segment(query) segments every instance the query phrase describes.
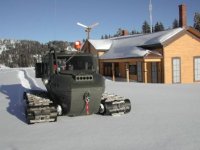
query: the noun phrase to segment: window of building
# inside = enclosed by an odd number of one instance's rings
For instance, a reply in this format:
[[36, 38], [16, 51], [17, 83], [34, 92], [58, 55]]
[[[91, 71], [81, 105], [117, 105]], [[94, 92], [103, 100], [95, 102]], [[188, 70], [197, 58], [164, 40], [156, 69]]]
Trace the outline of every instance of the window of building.
[[181, 81], [181, 63], [180, 58], [172, 58], [172, 71], [173, 83], [180, 83]]
[[129, 65], [129, 74], [132, 75], [137, 75], [137, 65]]
[[194, 57], [194, 80], [196, 81], [200, 81], [200, 57], [196, 57], [195, 59]]

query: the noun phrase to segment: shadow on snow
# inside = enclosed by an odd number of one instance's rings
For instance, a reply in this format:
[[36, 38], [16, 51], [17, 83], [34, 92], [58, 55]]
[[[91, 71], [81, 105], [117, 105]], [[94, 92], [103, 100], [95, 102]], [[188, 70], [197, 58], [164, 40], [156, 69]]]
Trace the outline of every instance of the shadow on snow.
[[26, 123], [25, 112], [25, 104], [24, 100], [23, 95], [25, 91], [34, 90], [42, 90], [42, 89], [36, 86], [33, 80], [33, 79], [28, 76], [26, 71], [24, 70], [20, 70], [24, 72], [24, 76], [27, 81], [29, 82], [31, 89], [28, 89], [24, 87], [20, 84], [2, 85], [1, 84], [0, 91], [0, 92], [6, 95], [7, 95], [7, 99], [10, 100], [9, 105], [7, 108], [7, 112], [14, 116], [23, 122]]
[[15, 116], [20, 120], [23, 122], [26, 122], [25, 116], [23, 96], [23, 93], [26, 89], [20, 84], [14, 84], [12, 85], [2, 85], [0, 91], [2, 93], [6, 95], [7, 95], [7, 99], [10, 100], [9, 105], [7, 108], [7, 110], [10, 114]]

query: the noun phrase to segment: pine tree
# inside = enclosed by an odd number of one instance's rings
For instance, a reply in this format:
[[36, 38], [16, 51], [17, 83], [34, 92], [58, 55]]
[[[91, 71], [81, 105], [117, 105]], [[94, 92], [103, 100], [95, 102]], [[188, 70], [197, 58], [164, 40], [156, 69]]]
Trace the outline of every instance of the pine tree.
[[180, 27], [179, 26], [178, 20], [176, 19], [174, 19], [172, 26], [173, 29]]
[[106, 33], [105, 35], [105, 39], [108, 39], [108, 35]]
[[160, 31], [164, 31], [165, 29], [165, 28], [162, 22], [161, 21], [159, 27], [160, 25]]
[[142, 32], [145, 33], [150, 33], [150, 26], [147, 21], [144, 21], [143, 25], [142, 26]]
[[141, 32], [134, 30], [133, 29], [130, 33], [130, 35], [139, 34]]
[[194, 18], [194, 28], [198, 30], [200, 33], [200, 13], [197, 13], [196, 11]]
[[130, 34], [133, 35], [135, 34], [135, 30], [132, 30]]
[[160, 31], [159, 28], [159, 23], [157, 22], [154, 27], [154, 32], [156, 32]]
[[154, 30], [154, 32], [164, 31], [165, 30], [164, 26], [161, 22], [157, 22], [155, 25]]
[[118, 30], [116, 34], [118, 36], [120, 36], [122, 32], [122, 29], [120, 28], [118, 28]]

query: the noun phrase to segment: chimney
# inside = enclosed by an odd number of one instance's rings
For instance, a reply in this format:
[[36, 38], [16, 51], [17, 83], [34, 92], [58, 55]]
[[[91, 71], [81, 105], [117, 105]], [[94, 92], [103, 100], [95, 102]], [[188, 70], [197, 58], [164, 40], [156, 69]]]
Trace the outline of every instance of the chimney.
[[121, 36], [124, 36], [129, 35], [129, 34], [127, 30], [122, 30], [121, 32]]
[[186, 9], [186, 5], [185, 4], [181, 4], [180, 6], [179, 4], [179, 27], [186, 27], [187, 25], [187, 20]]

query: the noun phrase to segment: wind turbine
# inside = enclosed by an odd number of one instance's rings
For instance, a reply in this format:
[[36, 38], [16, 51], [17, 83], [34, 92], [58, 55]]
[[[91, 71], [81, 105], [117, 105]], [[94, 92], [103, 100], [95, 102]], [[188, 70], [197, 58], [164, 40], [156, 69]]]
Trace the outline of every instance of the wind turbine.
[[90, 37], [90, 33], [91, 29], [98, 25], [99, 25], [99, 23], [95, 23], [89, 26], [87, 26], [79, 22], [77, 22], [77, 26], [78, 25], [85, 28], [85, 32], [87, 33], [87, 39], [91, 38]]

